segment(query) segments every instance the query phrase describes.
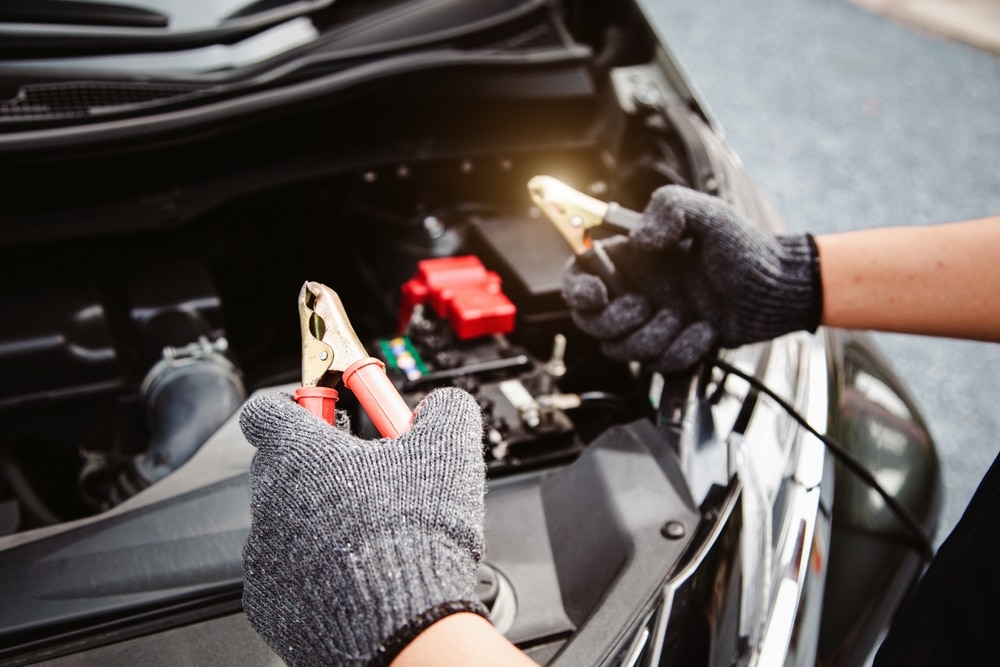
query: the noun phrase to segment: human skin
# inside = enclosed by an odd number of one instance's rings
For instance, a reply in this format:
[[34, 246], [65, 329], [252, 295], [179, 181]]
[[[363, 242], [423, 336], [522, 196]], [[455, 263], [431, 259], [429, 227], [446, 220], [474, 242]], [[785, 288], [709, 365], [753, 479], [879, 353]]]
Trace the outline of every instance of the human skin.
[[822, 324], [830, 327], [873, 330], [1000, 342], [1000, 215], [976, 220], [929, 226], [881, 228], [817, 236], [823, 291]]
[[391, 663], [391, 667], [440, 667], [444, 665], [475, 665], [479, 667], [538, 667], [536, 663], [505, 638], [489, 621], [478, 615], [470, 613], [458, 613], [446, 617], [430, 626], [414, 639]]

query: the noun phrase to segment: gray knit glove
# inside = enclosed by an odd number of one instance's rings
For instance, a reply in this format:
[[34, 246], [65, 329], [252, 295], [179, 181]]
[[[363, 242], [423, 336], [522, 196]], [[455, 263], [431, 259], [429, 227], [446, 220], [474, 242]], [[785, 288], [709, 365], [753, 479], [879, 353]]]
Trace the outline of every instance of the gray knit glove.
[[275, 652], [291, 665], [386, 665], [423, 629], [451, 613], [468, 611], [489, 617], [474, 593], [478, 569], [485, 547], [483, 531], [485, 482], [481, 408], [467, 392], [451, 388], [433, 391], [416, 409], [412, 428], [394, 440], [361, 440], [318, 419], [283, 394], [264, 394], [251, 399], [242, 410], [241, 425], [248, 440], [258, 448], [251, 465], [252, 523], [243, 554], [244, 576], [243, 607], [250, 622]]
[[604, 283], [572, 262], [564, 274], [563, 292], [578, 328], [602, 341], [602, 351], [612, 359], [642, 361], [649, 369], [668, 373], [690, 368], [717, 344], [728, 348], [772, 338], [797, 330], [816, 331], [822, 310], [822, 292], [815, 244], [810, 235], [775, 236], [758, 229], [721, 199], [677, 186], [669, 186], [656, 190], [644, 214], [642, 224], [628, 235], [604, 242], [606, 252], [633, 291], [610, 298]]

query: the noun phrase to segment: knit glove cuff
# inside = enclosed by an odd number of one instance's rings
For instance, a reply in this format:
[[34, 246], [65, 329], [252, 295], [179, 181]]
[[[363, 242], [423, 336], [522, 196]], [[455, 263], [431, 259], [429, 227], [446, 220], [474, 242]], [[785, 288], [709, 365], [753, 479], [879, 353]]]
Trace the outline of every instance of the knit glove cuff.
[[480, 601], [457, 600], [439, 604], [426, 610], [399, 628], [379, 646], [377, 653], [369, 664], [370, 667], [387, 667], [398, 655], [405, 648], [420, 634], [426, 629], [438, 621], [450, 615], [457, 613], [473, 613], [490, 620], [488, 611]]
[[740, 322], [724, 330], [720, 341], [723, 345], [732, 346], [774, 338], [790, 332], [802, 330], [815, 332], [820, 323], [823, 305], [818, 252], [814, 238], [809, 234], [779, 236], [775, 238], [779, 251], [775, 253], [777, 271], [771, 272], [761, 270], [759, 282], [748, 282], [744, 295], [745, 301], [738, 309]]

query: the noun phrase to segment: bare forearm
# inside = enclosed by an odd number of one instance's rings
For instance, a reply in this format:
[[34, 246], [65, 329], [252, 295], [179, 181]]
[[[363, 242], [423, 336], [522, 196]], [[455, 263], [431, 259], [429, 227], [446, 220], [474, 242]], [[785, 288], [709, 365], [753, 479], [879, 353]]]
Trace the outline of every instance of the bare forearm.
[[391, 663], [391, 667], [438, 667], [476, 665], [480, 667], [537, 667], [537, 663], [529, 658], [512, 644], [485, 619], [477, 615], [469, 613], [459, 613], [448, 616], [427, 628], [410, 643]]
[[1000, 342], [1000, 216], [971, 221], [926, 227], [874, 229], [817, 237], [823, 286], [823, 324], [828, 326], [996, 341]]

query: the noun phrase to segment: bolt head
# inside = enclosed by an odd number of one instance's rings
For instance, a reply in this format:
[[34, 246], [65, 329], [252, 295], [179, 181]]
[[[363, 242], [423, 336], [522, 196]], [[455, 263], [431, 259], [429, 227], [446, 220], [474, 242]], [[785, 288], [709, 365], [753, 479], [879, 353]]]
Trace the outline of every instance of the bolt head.
[[682, 538], [686, 535], [686, 530], [684, 525], [677, 521], [667, 521], [661, 528], [661, 533], [666, 539], [676, 540]]
[[643, 107], [650, 108], [656, 107], [660, 102], [661, 98], [659, 90], [654, 86], [648, 83], [639, 83], [633, 90], [633, 99], [635, 103]]

